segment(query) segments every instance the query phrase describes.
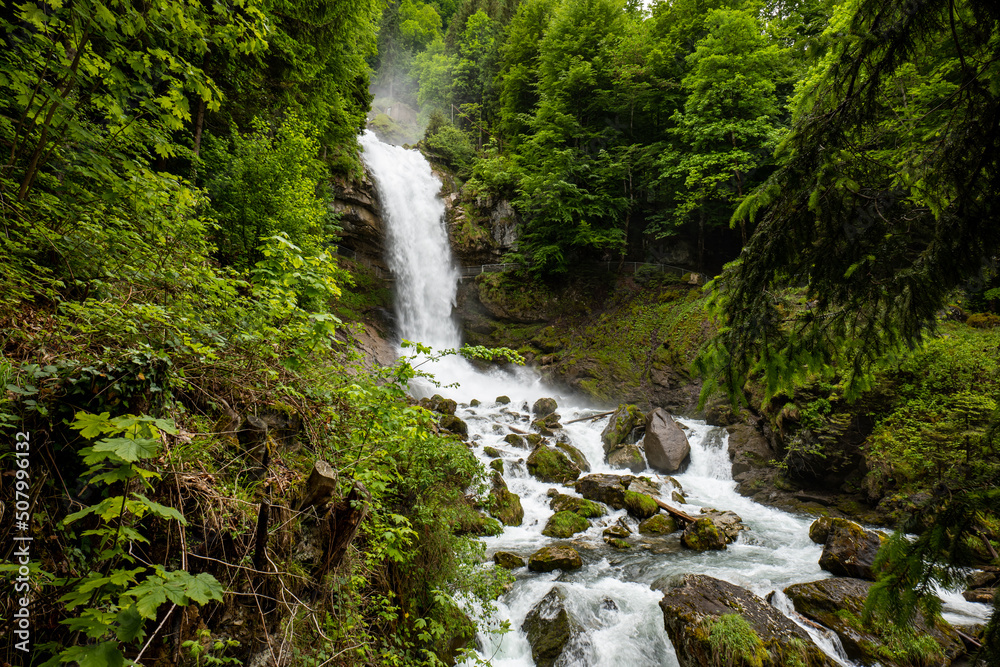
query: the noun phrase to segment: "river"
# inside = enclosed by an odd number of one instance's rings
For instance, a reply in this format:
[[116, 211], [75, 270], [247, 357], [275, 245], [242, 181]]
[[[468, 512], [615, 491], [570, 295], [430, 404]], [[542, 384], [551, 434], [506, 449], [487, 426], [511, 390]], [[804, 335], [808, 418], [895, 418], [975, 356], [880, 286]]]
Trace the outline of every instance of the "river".
[[[556, 398], [565, 436], [586, 456], [593, 472], [628, 474], [605, 463], [600, 434], [609, 418], [566, 423], [598, 412], [583, 401], [543, 385], [532, 370], [480, 372], [460, 357], [449, 357], [426, 366], [444, 386], [414, 386], [414, 393], [439, 393], [458, 401], [457, 415], [467, 423], [474, 451], [485, 465], [494, 459], [484, 451], [488, 446], [500, 451], [505, 479], [510, 491], [519, 495], [524, 512], [523, 523], [485, 541], [489, 555], [499, 550], [517, 553], [524, 558], [545, 545], [566, 541], [579, 550], [585, 566], [573, 572], [532, 573], [525, 567], [515, 570], [516, 584], [499, 600], [496, 621], [509, 620], [511, 631], [502, 635], [480, 634], [479, 657], [498, 667], [534, 665], [522, 624], [529, 611], [558, 583], [567, 594], [567, 608], [586, 629], [564, 653], [558, 665], [615, 666], [678, 665], [658, 604], [662, 594], [649, 586], [666, 575], [692, 573], [709, 575], [749, 589], [762, 597], [777, 589], [772, 605], [799, 622], [780, 590], [790, 584], [817, 580], [831, 576], [817, 565], [822, 549], [807, 537], [813, 516], [793, 514], [753, 502], [735, 492], [724, 429], [681, 417], [691, 446], [690, 465], [674, 478], [686, 493], [685, 503], [670, 502], [691, 515], [705, 507], [736, 512], [748, 529], [724, 551], [694, 552], [680, 546], [679, 536], [644, 541], [636, 532], [637, 522], [622, 509], [592, 521], [589, 529], [565, 541], [541, 535], [547, 519], [552, 515], [547, 492], [556, 485], [540, 482], [528, 473], [525, 462], [529, 452], [503, 441], [510, 432], [529, 430], [530, 406], [541, 396]], [[390, 268], [396, 277], [398, 329], [401, 337], [440, 349], [457, 348], [461, 343], [460, 329], [453, 316], [459, 274], [451, 254], [439, 194], [440, 184], [421, 153], [382, 143], [369, 131], [362, 136], [363, 158], [376, 179], [385, 218]], [[985, 618], [986, 606], [967, 603], [956, 593], [943, 593], [948, 620], [965, 623]], [[800, 623], [827, 654], [841, 665], [851, 666], [835, 636]], [[618, 550], [603, 543], [602, 530], [620, 521], [632, 530], [632, 549]], [[663, 500], [671, 500], [672, 481], [648, 470], [642, 474], [661, 486]], [[559, 487], [560, 494], [579, 495], [570, 487]], [[511, 402], [496, 401], [501, 395]]]

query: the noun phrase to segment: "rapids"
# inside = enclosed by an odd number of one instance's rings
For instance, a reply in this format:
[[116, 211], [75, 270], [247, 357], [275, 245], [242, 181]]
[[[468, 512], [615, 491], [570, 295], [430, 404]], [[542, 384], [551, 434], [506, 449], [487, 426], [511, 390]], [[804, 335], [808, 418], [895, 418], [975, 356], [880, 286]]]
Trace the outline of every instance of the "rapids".
[[[637, 522], [621, 510], [591, 521], [590, 529], [571, 538], [585, 565], [574, 572], [530, 573], [525, 566], [515, 571], [516, 583], [499, 601], [496, 621], [510, 621], [511, 632], [502, 635], [480, 634], [479, 657], [498, 667], [532, 666], [531, 650], [521, 625], [531, 608], [558, 582], [568, 593], [568, 608], [587, 629], [560, 664], [603, 666], [678, 665], [658, 604], [661, 594], [649, 586], [663, 576], [688, 573], [706, 574], [746, 588], [763, 597], [776, 589], [771, 604], [799, 623], [782, 587], [828, 577], [818, 564], [822, 548], [807, 537], [812, 516], [792, 514], [756, 503], [736, 493], [728, 455], [726, 430], [682, 417], [692, 447], [690, 464], [684, 473], [674, 476], [686, 495], [686, 503], [672, 503], [688, 513], [697, 514], [702, 507], [735, 511], [749, 529], [724, 551], [696, 552], [681, 548], [676, 534], [653, 550], [634, 548], [622, 552], [604, 544], [601, 531], [618, 520], [635, 530]], [[585, 402], [546, 387], [531, 370], [480, 372], [460, 357], [451, 356], [421, 367], [432, 372], [443, 386], [413, 385], [415, 395], [439, 393], [460, 403], [456, 414], [467, 423], [474, 452], [485, 465], [491, 460], [483, 451], [488, 446], [500, 450], [508, 489], [520, 496], [525, 515], [521, 527], [507, 527], [500, 536], [485, 538], [488, 554], [499, 550], [515, 552], [525, 558], [542, 546], [560, 541], [540, 533], [552, 512], [546, 492], [554, 486], [530, 477], [524, 463], [529, 452], [503, 442], [511, 427], [528, 430], [531, 404], [542, 395], [556, 398], [564, 432], [589, 461], [592, 472], [624, 473], [605, 464], [600, 435], [609, 418], [566, 424], [597, 411]], [[421, 153], [382, 143], [369, 131], [361, 137], [364, 161], [375, 176], [386, 220], [390, 266], [396, 277], [398, 330], [401, 339], [423, 342], [437, 349], [456, 348], [461, 344], [460, 330], [452, 314], [459, 279], [444, 226], [440, 184]], [[967, 603], [958, 594], [944, 594], [948, 620], [966, 622], [984, 617], [984, 606]], [[852, 666], [835, 635], [800, 623], [826, 653], [841, 665]], [[647, 470], [644, 474], [663, 484], [664, 498], [670, 500], [668, 480]], [[560, 487], [561, 494], [578, 495], [571, 487]], [[509, 405], [495, 401], [501, 395], [511, 398]]]

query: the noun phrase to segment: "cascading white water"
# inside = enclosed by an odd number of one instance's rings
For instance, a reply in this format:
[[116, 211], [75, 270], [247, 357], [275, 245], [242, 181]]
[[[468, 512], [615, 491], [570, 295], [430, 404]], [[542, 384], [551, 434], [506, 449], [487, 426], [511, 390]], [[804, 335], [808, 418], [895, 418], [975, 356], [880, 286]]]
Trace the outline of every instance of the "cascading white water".
[[[498, 621], [510, 621], [511, 632], [500, 636], [480, 635], [481, 658], [498, 667], [531, 667], [531, 649], [521, 626], [528, 612], [557, 584], [567, 593], [567, 608], [587, 630], [561, 658], [559, 665], [636, 667], [679, 664], [666, 635], [658, 603], [663, 595], [649, 586], [662, 576], [690, 573], [706, 574], [742, 586], [762, 596], [776, 589], [775, 608], [797, 620], [781, 590], [788, 585], [828, 577], [817, 564], [822, 549], [807, 537], [812, 517], [794, 515], [756, 503], [736, 493], [727, 451], [727, 433], [722, 429], [684, 418], [692, 450], [690, 467], [676, 478], [688, 496], [680, 508], [695, 515], [703, 507], [735, 511], [750, 529], [724, 551], [695, 552], [681, 548], [675, 536], [648, 549], [615, 550], [603, 543], [602, 530], [620, 520], [635, 530], [637, 522], [621, 510], [592, 521], [590, 528], [572, 538], [585, 563], [577, 571], [536, 574], [520, 568], [513, 588], [498, 601]], [[420, 153], [382, 144], [368, 132], [361, 138], [365, 161], [378, 181], [390, 243], [390, 265], [396, 277], [400, 337], [438, 347], [457, 347], [461, 339], [451, 311], [455, 301], [457, 277], [447, 241], [437, 181]], [[595, 412], [544, 386], [532, 371], [480, 373], [461, 358], [447, 358], [431, 368], [441, 382], [460, 386], [434, 389], [460, 402], [458, 414], [467, 424], [475, 452], [485, 465], [491, 460], [484, 448], [499, 450], [508, 489], [520, 496], [525, 518], [520, 526], [506, 528], [501, 535], [485, 539], [489, 554], [502, 549], [526, 556], [557, 540], [540, 534], [552, 512], [547, 493], [552, 486], [529, 475], [524, 462], [528, 452], [503, 441], [512, 427], [527, 430], [531, 403], [541, 396], [556, 396], [566, 435], [589, 461], [593, 472], [622, 473], [605, 463], [600, 434], [608, 419], [567, 423]], [[818, 645], [841, 665], [851, 666], [837, 643], [813, 627], [809, 630]], [[670, 482], [648, 470], [644, 474], [660, 483], [669, 500]], [[952, 604], [953, 612], [974, 614], [971, 609]], [[509, 404], [493, 400], [501, 394], [511, 398]], [[578, 496], [570, 486], [558, 492]], [[482, 402], [477, 408], [469, 405], [474, 397]]]
[[[427, 160], [417, 151], [383, 143], [369, 130], [359, 139], [363, 149], [363, 160], [375, 176], [385, 220], [389, 222], [386, 228], [390, 267], [397, 280], [397, 313], [399, 333], [402, 338], [439, 348], [457, 347], [460, 343], [460, 333], [452, 315], [457, 292], [458, 272], [452, 259], [448, 237], [443, 221], [445, 206], [439, 195], [441, 183], [433, 173]], [[396, 220], [406, 224], [392, 224]]]

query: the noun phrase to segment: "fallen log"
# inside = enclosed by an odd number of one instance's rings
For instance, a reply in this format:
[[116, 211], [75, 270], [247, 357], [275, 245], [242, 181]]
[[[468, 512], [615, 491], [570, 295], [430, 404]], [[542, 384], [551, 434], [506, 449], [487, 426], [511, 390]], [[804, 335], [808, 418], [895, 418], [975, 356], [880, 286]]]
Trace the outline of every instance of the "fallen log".
[[673, 517], [692, 523], [694, 523], [696, 519], [685, 513], [673, 507], [658, 499], [653, 498], [657, 505]]
[[567, 425], [588, 420], [594, 420], [606, 416], [613, 414], [615, 410], [599, 413], [584, 417], [579, 418], [566, 422]]

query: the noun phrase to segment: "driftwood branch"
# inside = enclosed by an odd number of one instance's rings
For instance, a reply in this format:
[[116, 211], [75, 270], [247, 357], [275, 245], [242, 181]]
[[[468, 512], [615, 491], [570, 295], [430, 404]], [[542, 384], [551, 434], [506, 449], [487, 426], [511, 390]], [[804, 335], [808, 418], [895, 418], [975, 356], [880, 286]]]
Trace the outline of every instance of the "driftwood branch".
[[676, 518], [686, 521], [690, 523], [695, 523], [696, 519], [685, 513], [673, 507], [658, 499], [654, 498], [657, 505], [668, 513]]
[[599, 413], [571, 420], [564, 424], [570, 424], [584, 421], [589, 420], [594, 420], [606, 416], [613, 414], [615, 410]]
[[343, 559], [349, 545], [355, 536], [368, 511], [370, 500], [370, 494], [360, 481], [355, 481], [349, 494], [342, 500], [334, 504], [327, 516], [327, 522], [329, 535], [322, 560], [314, 575], [314, 580], [319, 581], [329, 571], [337, 568]]

